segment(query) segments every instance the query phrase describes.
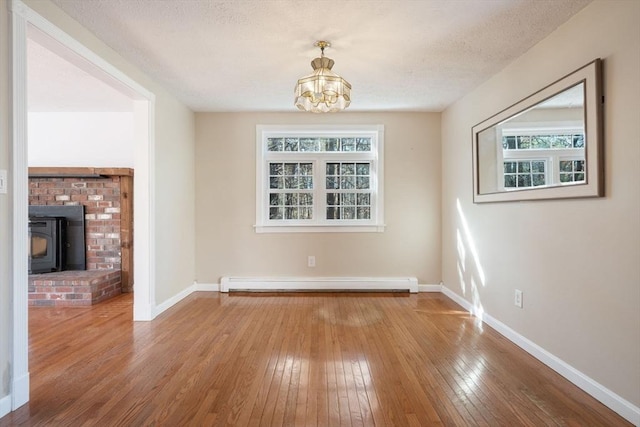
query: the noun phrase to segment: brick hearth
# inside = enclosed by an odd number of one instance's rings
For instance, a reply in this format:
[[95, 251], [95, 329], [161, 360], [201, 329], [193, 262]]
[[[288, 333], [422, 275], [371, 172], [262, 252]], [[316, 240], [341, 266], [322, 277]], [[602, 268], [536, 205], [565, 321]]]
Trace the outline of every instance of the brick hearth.
[[28, 302], [29, 306], [89, 306], [122, 293], [121, 276], [121, 270], [104, 269], [102, 270], [68, 271], [29, 275], [29, 291]]

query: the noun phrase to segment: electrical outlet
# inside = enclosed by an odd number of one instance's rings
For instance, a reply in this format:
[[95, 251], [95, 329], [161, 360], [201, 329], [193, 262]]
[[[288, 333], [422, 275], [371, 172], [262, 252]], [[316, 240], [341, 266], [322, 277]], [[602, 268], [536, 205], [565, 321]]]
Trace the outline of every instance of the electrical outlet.
[[308, 256], [308, 267], [315, 267], [316, 265], [316, 261], [315, 256]]
[[514, 303], [517, 307], [522, 308], [523, 308], [523, 292], [520, 290], [515, 289], [515, 298]]

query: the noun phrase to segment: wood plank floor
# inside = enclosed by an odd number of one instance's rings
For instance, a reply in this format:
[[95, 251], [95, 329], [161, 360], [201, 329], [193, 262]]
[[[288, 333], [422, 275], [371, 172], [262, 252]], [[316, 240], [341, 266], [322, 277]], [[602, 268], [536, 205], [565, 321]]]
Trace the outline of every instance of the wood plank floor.
[[477, 320], [441, 294], [390, 294], [350, 293], [248, 294], [195, 293], [151, 322], [132, 322], [132, 297], [127, 294], [90, 308], [35, 308], [29, 312], [31, 402], [0, 420], [0, 426], [431, 426], [621, 426], [630, 424]]

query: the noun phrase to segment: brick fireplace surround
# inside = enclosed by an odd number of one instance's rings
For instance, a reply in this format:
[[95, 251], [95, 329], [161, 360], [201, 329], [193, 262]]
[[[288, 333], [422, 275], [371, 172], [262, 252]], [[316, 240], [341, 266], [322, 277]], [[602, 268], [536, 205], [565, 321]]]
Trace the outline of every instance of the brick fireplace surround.
[[[124, 292], [132, 292], [130, 260], [131, 238], [131, 209], [132, 171], [128, 169], [64, 168], [29, 168], [29, 205], [85, 205], [85, 227], [86, 271], [67, 271], [29, 275], [29, 306], [84, 306], [94, 304]], [[125, 206], [124, 216], [122, 207], [123, 201]], [[123, 269], [123, 256], [126, 264]]]

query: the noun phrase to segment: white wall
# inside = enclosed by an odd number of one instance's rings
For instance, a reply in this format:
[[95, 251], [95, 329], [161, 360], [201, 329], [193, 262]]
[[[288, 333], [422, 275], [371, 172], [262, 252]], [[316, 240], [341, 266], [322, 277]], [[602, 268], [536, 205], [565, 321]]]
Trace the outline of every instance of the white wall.
[[123, 167], [134, 168], [133, 123], [133, 112], [30, 112], [28, 116], [28, 156], [29, 166], [56, 167]]
[[[325, 115], [315, 115], [300, 113], [197, 113], [196, 118], [196, 236], [197, 280], [202, 283], [219, 283], [220, 276], [323, 276], [327, 277], [358, 276], [416, 276], [421, 284], [438, 284], [440, 280], [440, 114], [426, 113], [345, 113]], [[252, 227], [255, 223], [256, 124], [314, 124], [318, 123], [353, 124], [382, 124], [385, 128], [384, 172], [385, 176], [384, 198], [386, 227], [384, 233], [275, 233], [257, 234]], [[307, 255], [316, 255], [316, 268], [307, 267]]]
[[[446, 110], [442, 122], [443, 190], [443, 279], [446, 286], [490, 315], [636, 406], [640, 406], [640, 200], [638, 169], [640, 163], [640, 46], [640, 1], [595, 1], [502, 71]], [[473, 205], [472, 199], [471, 148], [470, 129], [479, 122], [598, 57], [604, 59], [605, 129], [605, 164], [606, 198]], [[524, 291], [524, 309], [516, 308], [513, 302], [515, 288]], [[461, 235], [462, 245], [457, 245], [457, 232]], [[458, 246], [465, 248], [464, 261]]]

